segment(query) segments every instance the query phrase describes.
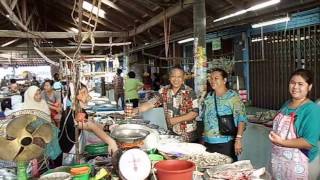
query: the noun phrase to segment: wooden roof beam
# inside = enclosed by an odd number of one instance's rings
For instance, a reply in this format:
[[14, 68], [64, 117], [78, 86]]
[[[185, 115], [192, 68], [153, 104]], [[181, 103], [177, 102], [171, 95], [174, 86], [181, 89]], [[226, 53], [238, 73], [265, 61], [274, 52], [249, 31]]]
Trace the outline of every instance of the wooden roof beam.
[[[4, 37], [23, 38], [36, 38], [55, 39], [59, 39], [72, 38], [78, 35], [74, 32], [34, 32], [32, 31], [28, 32], [16, 31], [0, 30], [0, 37]], [[125, 32], [121, 32], [103, 31], [96, 31], [92, 33], [95, 38], [118, 37], [127, 37], [129, 33]], [[87, 34], [87, 32], [82, 32], [82, 36], [83, 35]]]
[[237, 8], [235, 9], [237, 9], [241, 10], [245, 8], [244, 6], [245, 5], [240, 2], [242, 1], [236, 0], [225, 0], [233, 6]]
[[[118, 24], [115, 24], [111, 21], [107, 19], [101, 20], [101, 18], [98, 18], [98, 23], [110, 29], [115, 31], [119, 29], [123, 29], [121, 30], [127, 29], [122, 26]], [[73, 8], [70, 4], [64, 2], [58, 1], [57, 1], [59, 4], [66, 8], [70, 10], [74, 9]], [[90, 14], [85, 11], [84, 10], [83, 15], [88, 18], [90, 17]], [[92, 20], [96, 21], [96, 17], [94, 16], [92, 16]]]
[[11, 9], [13, 10], [14, 9], [16, 5], [18, 0], [12, 0], [10, 6]]
[[[255, 22], [251, 19], [255, 18], [266, 17], [268, 16], [273, 17], [284, 12], [290, 12], [295, 11], [299, 9], [304, 9], [317, 6], [318, 5], [320, 5], [320, 2], [319, 2], [312, 0], [306, 0], [302, 2], [300, 1], [296, 1], [292, 3], [282, 3], [276, 7], [263, 9], [258, 12], [260, 13], [248, 13], [244, 15], [240, 16], [236, 18], [231, 18], [224, 21], [220, 21], [215, 23], [211, 22], [212, 23], [208, 23], [207, 27], [206, 27], [208, 31], [215, 31], [242, 23], [248, 23]], [[181, 32], [172, 34], [170, 40], [171, 42], [176, 41], [189, 36], [193, 34], [193, 28], [188, 28]], [[143, 49], [149, 49], [163, 44], [165, 40], [158, 40], [146, 45], [144, 45], [137, 47], [134, 48], [129, 52], [132, 53], [139, 51]], [[247, 20], [246, 22], [244, 21]]]
[[[135, 10], [136, 11], [141, 13], [143, 18], [146, 18], [147, 16], [151, 17], [156, 15], [157, 14], [153, 11], [147, 8], [142, 4], [138, 2], [132, 1], [134, 2], [128, 3], [128, 5], [130, 8]], [[123, 0], [121, 0], [125, 3], [127, 1]]]
[[12, 10], [7, 4], [6, 1], [2, 0], [0, 0], [1, 5], [2, 5], [9, 15], [10, 20], [14, 23], [16, 23], [19, 27], [25, 31], [28, 31], [28, 28], [20, 21]]
[[155, 11], [161, 8], [159, 5], [149, 0], [136, 0], [139, 2], [145, 5], [145, 7], [149, 8], [153, 11]]
[[134, 29], [129, 32], [129, 36], [133, 36], [139, 34], [163, 21], [164, 17], [165, 14], [167, 17], [171, 17], [186, 9], [190, 7], [192, 7], [193, 4], [191, 3], [184, 5], [182, 0], [182, 2], [180, 3], [178, 3], [174, 5], [174, 6], [167, 9], [166, 8], [166, 12], [162, 12], [155, 16], [145, 23], [139, 26], [135, 29]]
[[11, 40], [1, 45], [1, 47], [6, 47], [20, 40], [20, 38], [16, 38], [16, 39]]
[[[65, 52], [76, 51], [78, 47], [79, 46], [64, 46], [62, 47], [39, 47], [39, 49], [43, 52], [52, 52], [57, 50], [55, 49], [59, 49], [64, 51]], [[17, 51], [33, 51], [33, 48], [31, 47], [0, 47], [0, 52]], [[82, 45], [81, 50], [90, 51], [91, 49], [91, 47], [89, 46], [83, 46]], [[105, 47], [102, 47], [98, 46], [94, 48], [97, 50], [100, 49], [105, 49]]]
[[128, 17], [128, 18], [133, 19], [136, 21], [144, 22], [143, 21], [140, 17], [138, 17], [132, 14], [126, 13], [128, 12], [116, 4], [109, 0], [101, 0], [101, 2], [107, 5], [112, 8]]

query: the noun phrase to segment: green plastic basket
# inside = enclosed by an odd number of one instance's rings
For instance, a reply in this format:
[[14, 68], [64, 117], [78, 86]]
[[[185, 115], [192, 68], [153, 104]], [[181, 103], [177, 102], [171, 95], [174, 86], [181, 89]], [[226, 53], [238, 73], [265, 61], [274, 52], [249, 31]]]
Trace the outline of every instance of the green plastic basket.
[[86, 152], [90, 155], [100, 155], [107, 154], [108, 145], [104, 143], [99, 143], [101, 144], [94, 144], [86, 145], [85, 148], [85, 152]]

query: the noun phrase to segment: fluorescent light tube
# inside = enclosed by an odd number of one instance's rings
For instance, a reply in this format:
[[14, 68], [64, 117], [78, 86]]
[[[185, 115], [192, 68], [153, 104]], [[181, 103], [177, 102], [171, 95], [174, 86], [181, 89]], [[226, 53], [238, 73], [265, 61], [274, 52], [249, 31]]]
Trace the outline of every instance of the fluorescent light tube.
[[90, 3], [86, 1], [83, 1], [83, 8], [88, 11], [91, 12], [92, 9], [92, 13], [96, 14], [97, 16], [97, 13], [99, 17], [104, 18], [105, 18], [105, 11], [101, 9], [98, 9], [98, 7], [94, 6]]
[[182, 40], [178, 41], [178, 44], [181, 44], [192, 41], [195, 39], [193, 38], [189, 38]]
[[252, 25], [252, 28], [257, 28], [270, 25], [281, 23], [290, 21], [290, 18], [289, 17], [285, 17], [283, 18], [276, 19], [269, 21], [267, 21], [255, 24]]
[[246, 13], [250, 11], [254, 11], [267, 7], [280, 3], [281, 0], [270, 0], [265, 2], [264, 2], [250, 7], [250, 8], [243, 10], [238, 11], [236, 12], [222, 17], [214, 20], [214, 22], [217, 22], [223, 20], [228, 19], [232, 17], [238, 16]]
[[255, 11], [266, 7], [271, 6], [275, 4], [280, 3], [280, 0], [269, 0], [271, 1], [264, 2], [253, 6], [246, 10], [251, 11]]
[[222, 21], [220, 20], [228, 19], [232, 17], [238, 16], [239, 15], [244, 14], [248, 11], [246, 10], [242, 10], [238, 11], [234, 13], [228, 15], [217, 19], [213, 21], [215, 22]]

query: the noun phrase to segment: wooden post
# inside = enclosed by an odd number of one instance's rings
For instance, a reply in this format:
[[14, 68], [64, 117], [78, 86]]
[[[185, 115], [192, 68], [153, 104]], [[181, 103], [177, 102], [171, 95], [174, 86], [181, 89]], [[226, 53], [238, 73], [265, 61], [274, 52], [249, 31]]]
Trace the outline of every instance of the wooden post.
[[[75, 81], [74, 86], [75, 84], [75, 88], [76, 96], [79, 92], [80, 86], [80, 63], [81, 49], [80, 47], [82, 39], [81, 30], [82, 32], [82, 8], [83, 0], [79, 0], [78, 5], [78, 14], [79, 18], [78, 31], [79, 29], [78, 38], [78, 44], [79, 48], [74, 56], [73, 62], [75, 77]], [[76, 155], [76, 162], [79, 163], [80, 163], [79, 143], [78, 138], [79, 140], [79, 133], [78, 128], [76, 125], [75, 135], [75, 139], [76, 145], [75, 143]], [[77, 98], [75, 96], [75, 111], [76, 115], [81, 112], [81, 109], [80, 104]]]

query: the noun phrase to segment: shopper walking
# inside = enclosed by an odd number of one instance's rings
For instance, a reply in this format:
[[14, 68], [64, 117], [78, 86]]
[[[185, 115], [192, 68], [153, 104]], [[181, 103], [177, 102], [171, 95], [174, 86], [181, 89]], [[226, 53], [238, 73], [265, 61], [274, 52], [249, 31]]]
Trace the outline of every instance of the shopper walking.
[[268, 136], [272, 143], [272, 160], [271, 158], [272, 174], [273, 178], [278, 180], [297, 179], [303, 179], [316, 180], [320, 179], [319, 174], [320, 170], [319, 151], [318, 142], [320, 138], [320, 123], [319, 119], [320, 115], [320, 108], [312, 101], [308, 97], [313, 85], [313, 74], [311, 71], [303, 69], [299, 69], [292, 73], [289, 83], [289, 92], [291, 96], [291, 99], [284, 103], [284, 104], [273, 121], [273, 129]]
[[113, 79], [112, 84], [113, 82], [114, 92], [114, 100], [116, 101], [117, 107], [119, 107], [119, 103], [118, 102], [120, 98], [121, 104], [121, 108], [124, 109], [124, 86], [123, 77], [121, 75], [122, 71], [121, 69], [117, 69], [117, 72]]
[[[243, 149], [242, 140], [244, 130], [247, 119], [245, 107], [239, 96], [234, 90], [228, 89], [227, 85], [227, 81], [228, 73], [222, 69], [216, 68], [211, 71], [209, 78], [209, 81], [211, 86], [214, 91], [209, 92], [205, 99], [204, 104], [204, 111], [203, 115], [204, 127], [204, 142], [208, 152], [217, 152], [231, 157], [233, 161], [237, 161], [237, 155], [241, 154]], [[223, 124], [223, 118], [227, 122], [233, 126], [227, 126], [227, 129], [225, 129], [227, 124]]]
[[128, 73], [128, 78], [125, 82], [124, 86], [125, 92], [125, 96], [126, 102], [131, 103], [132, 103], [134, 108], [137, 107], [138, 107], [139, 101], [138, 91], [143, 88], [143, 84], [144, 85], [140, 80], [134, 78], [136, 77], [135, 72], [131, 71]]

